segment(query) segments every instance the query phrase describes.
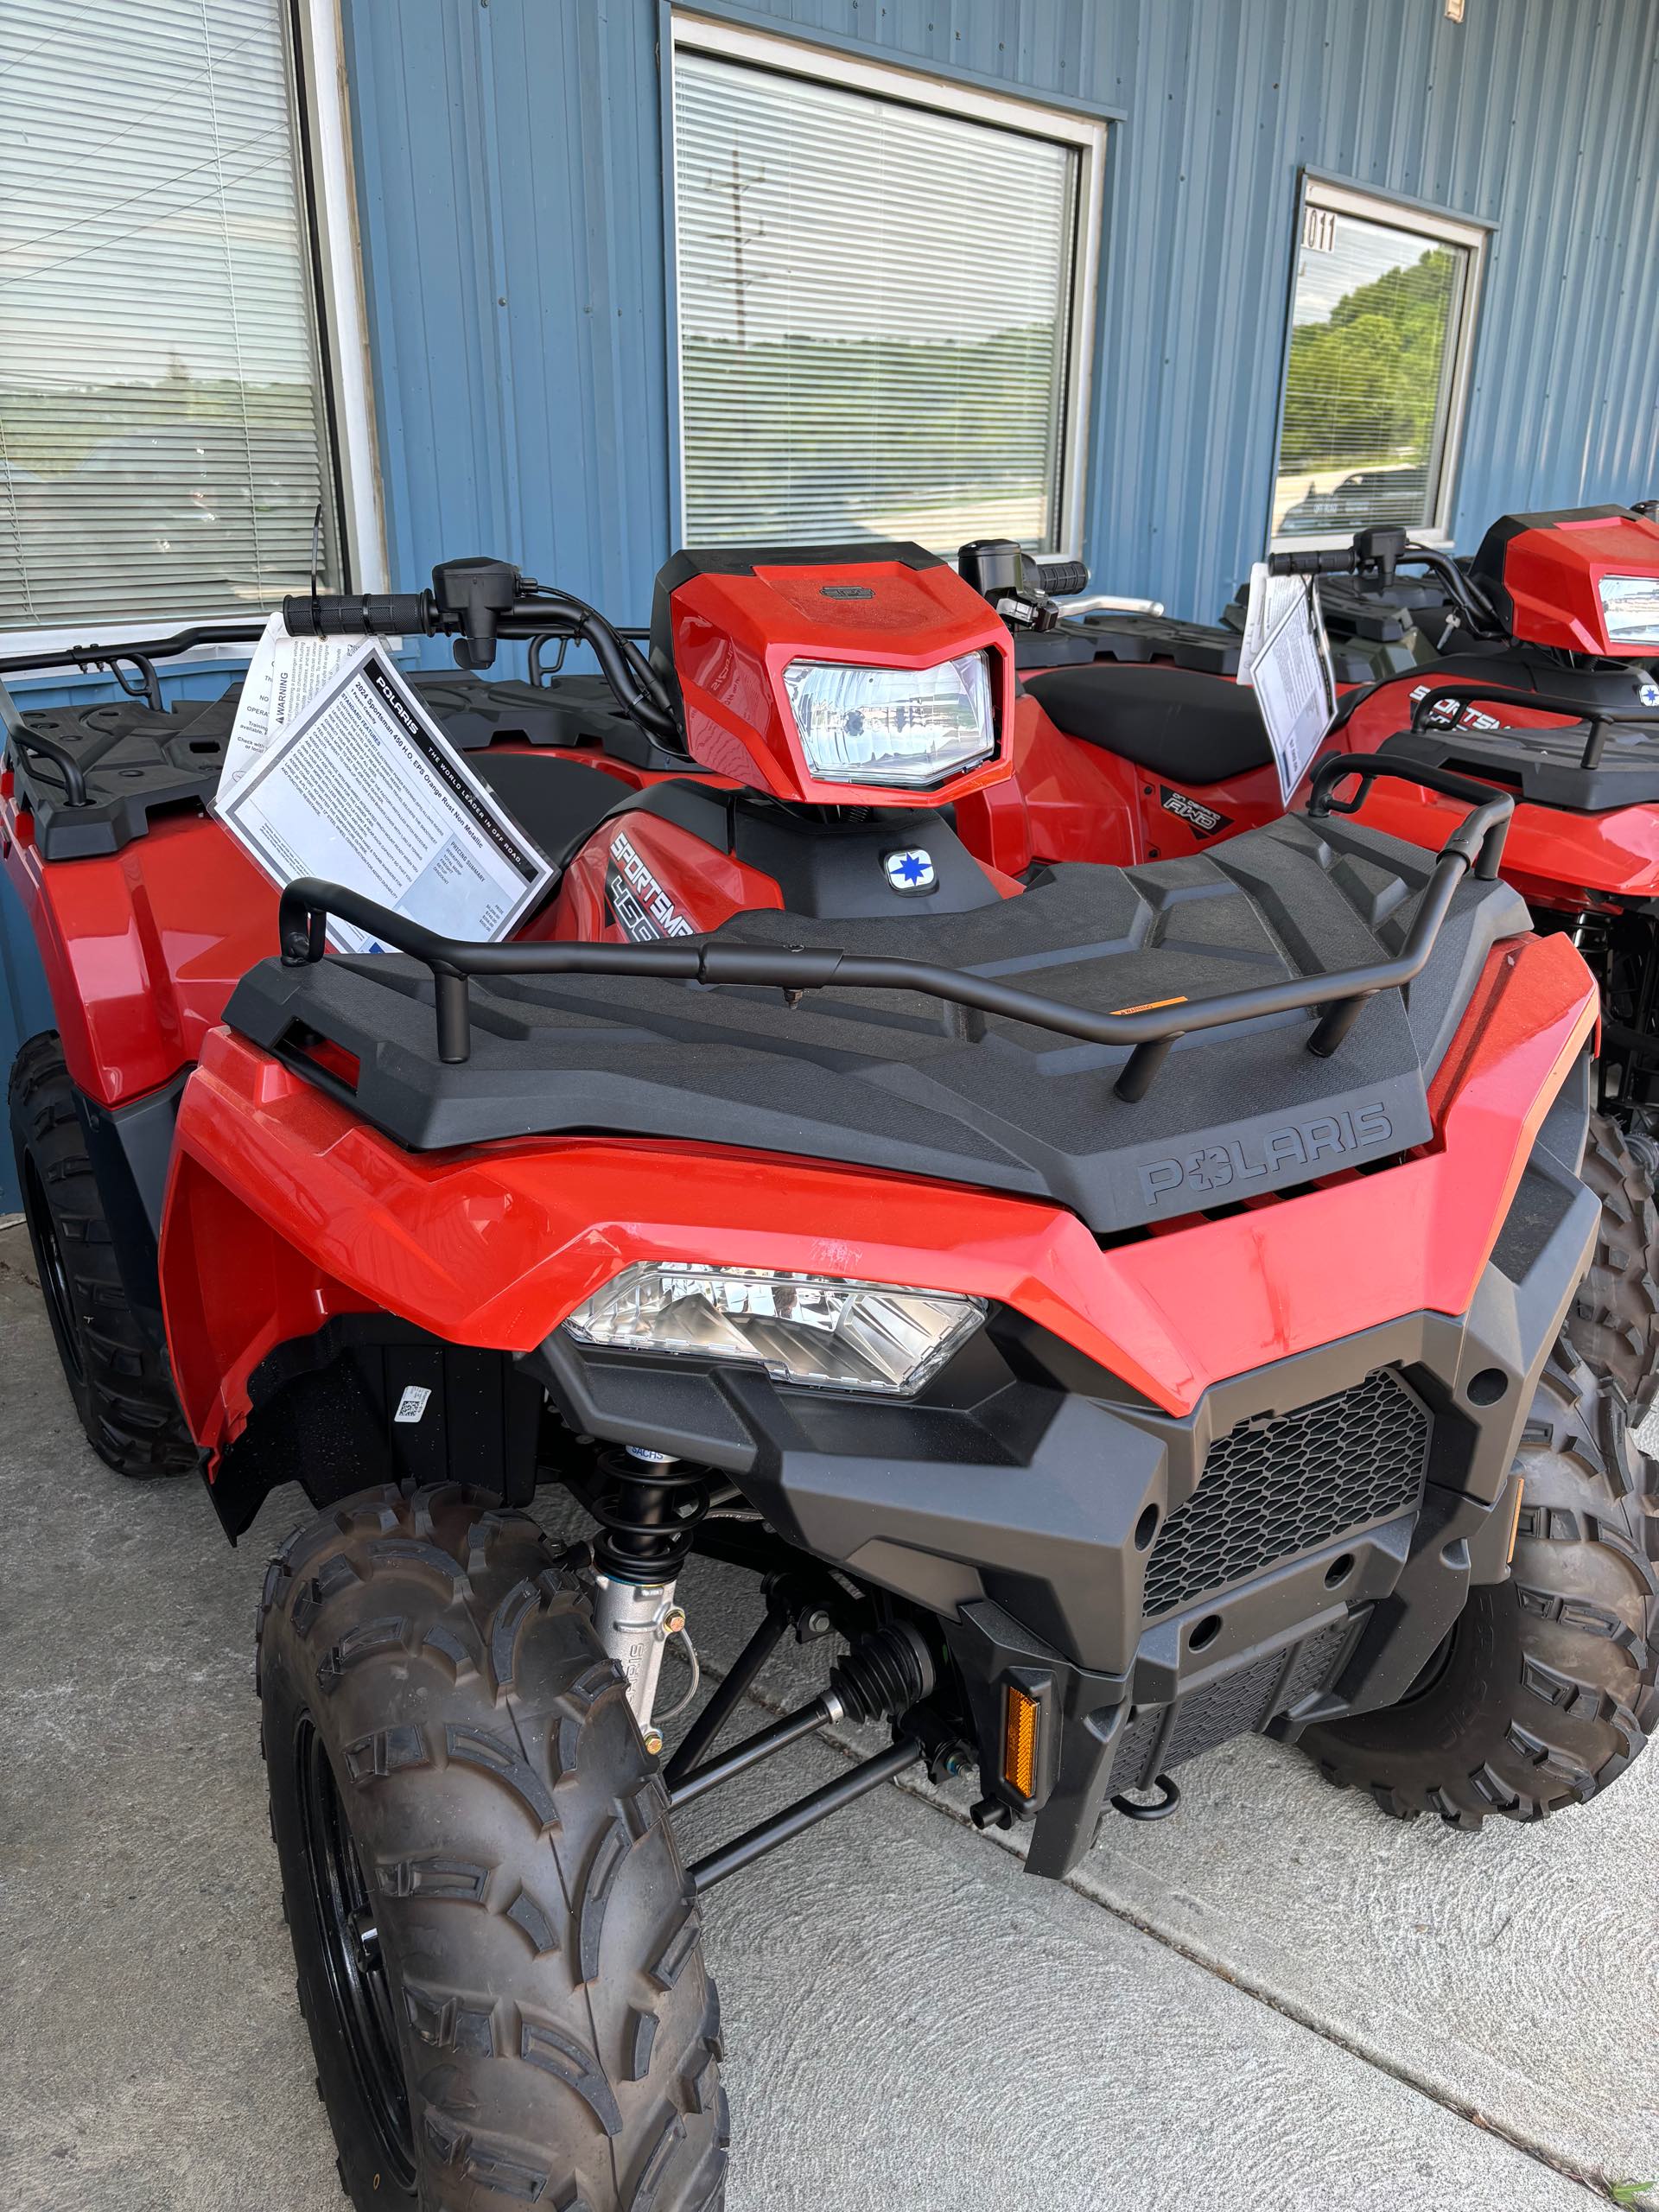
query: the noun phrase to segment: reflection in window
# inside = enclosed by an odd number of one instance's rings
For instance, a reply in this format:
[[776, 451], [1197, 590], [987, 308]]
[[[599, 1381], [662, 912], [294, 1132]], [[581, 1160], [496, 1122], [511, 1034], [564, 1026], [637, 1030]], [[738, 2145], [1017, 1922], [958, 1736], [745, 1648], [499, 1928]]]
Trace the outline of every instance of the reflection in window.
[[1080, 155], [1072, 144], [1033, 133], [680, 47], [674, 63], [676, 224], [685, 540], [690, 545], [912, 539], [945, 553], [970, 537], [1006, 537], [1051, 551], [1062, 541], [1070, 339], [1077, 271]]
[[1299, 250], [1272, 532], [1275, 538], [1346, 534], [1370, 523], [1397, 524], [1415, 530], [1438, 527], [1443, 512], [1455, 372], [1471, 290], [1473, 246], [1322, 203], [1309, 187]]

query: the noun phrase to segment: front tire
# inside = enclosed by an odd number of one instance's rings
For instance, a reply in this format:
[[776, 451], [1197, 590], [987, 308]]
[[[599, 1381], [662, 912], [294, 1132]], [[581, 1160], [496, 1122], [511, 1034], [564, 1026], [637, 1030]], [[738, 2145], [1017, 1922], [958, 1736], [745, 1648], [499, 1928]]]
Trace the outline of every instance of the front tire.
[[1593, 1259], [1569, 1311], [1565, 1330], [1573, 1349], [1598, 1378], [1611, 1381], [1622, 1392], [1633, 1427], [1640, 1424], [1659, 1395], [1659, 1219], [1649, 1169], [1619, 1126], [1602, 1114], [1591, 1115], [1581, 1177], [1600, 1200], [1601, 1214]]
[[1491, 1815], [1532, 1821], [1599, 1794], [1632, 1763], [1659, 1719], [1659, 1499], [1642, 1488], [1649, 1465], [1630, 1444], [1622, 1409], [1564, 1344], [1554, 1352], [1537, 1388], [1516, 1464], [1524, 1481], [1511, 1574], [1504, 1584], [1477, 1586], [1446, 1641], [1411, 1693], [1395, 1707], [1308, 1729], [1300, 1741], [1332, 1783], [1367, 1789], [1383, 1812], [1406, 1820], [1432, 1811], [1455, 1827], [1474, 1830]]
[[133, 1313], [57, 1033], [46, 1032], [27, 1041], [14, 1061], [9, 1088], [10, 1117], [29, 1233], [43, 1296], [66, 1380], [87, 1440], [105, 1463], [124, 1477], [137, 1479], [193, 1471], [200, 1459], [175, 1397], [165, 1356]]
[[669, 1824], [666, 1796], [633, 1722], [620, 1675], [594, 1638], [583, 1592], [533, 1521], [448, 1484], [369, 1491], [295, 1533], [270, 1566], [260, 1610], [259, 1681], [272, 1822], [305, 2014], [347, 2194], [360, 2212], [497, 2212], [518, 2202], [607, 2212], [720, 2212], [728, 2125], [718, 2075], [718, 2006], [702, 1963], [696, 1907]]

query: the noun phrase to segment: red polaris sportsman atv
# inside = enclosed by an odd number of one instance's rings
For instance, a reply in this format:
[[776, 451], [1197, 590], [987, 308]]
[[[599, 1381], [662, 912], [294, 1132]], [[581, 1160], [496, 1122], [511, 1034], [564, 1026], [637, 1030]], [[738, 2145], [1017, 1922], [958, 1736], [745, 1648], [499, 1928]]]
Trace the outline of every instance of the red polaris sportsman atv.
[[[1514, 793], [1517, 807], [1505, 849], [1503, 875], [1526, 896], [1540, 931], [1569, 932], [1601, 983], [1604, 1024], [1586, 1175], [1605, 1205], [1604, 1232], [1569, 1325], [1580, 1356], [1618, 1382], [1638, 1419], [1659, 1397], [1659, 1218], [1652, 1198], [1659, 1152], [1659, 950], [1653, 907], [1659, 884], [1659, 526], [1643, 512], [1609, 507], [1503, 518], [1465, 564], [1392, 528], [1361, 531], [1351, 548], [1273, 556], [1274, 572], [1352, 582], [1386, 610], [1419, 596], [1434, 602], [1440, 650], [1342, 697], [1328, 748], [1448, 768]], [[1015, 742], [1033, 850], [1043, 858], [1131, 862], [1198, 852], [1282, 810], [1276, 774], [1253, 693], [1198, 665], [1091, 664], [1027, 674]], [[1359, 819], [1433, 849], [1461, 816], [1462, 800], [1408, 777], [1380, 779], [1364, 792]], [[1422, 569], [1429, 585], [1401, 583], [1402, 569]]]
[[[276, 1552], [260, 1601], [258, 1681], [275, 1841], [321, 2087], [356, 2206], [718, 2208], [728, 2133], [696, 1903], [705, 1891], [894, 1775], [978, 1774], [980, 1823], [1030, 1822], [1029, 1870], [1064, 1875], [1109, 1808], [1143, 1821], [1173, 1809], [1181, 1762], [1249, 1730], [1291, 1741], [1395, 1815], [1535, 1820], [1596, 1795], [1630, 1764], [1659, 1712], [1659, 1503], [1643, 1491], [1618, 1406], [1557, 1338], [1595, 1236], [1597, 1203], [1580, 1180], [1596, 986], [1567, 936], [1540, 937], [1497, 868], [1512, 798], [1413, 763], [1465, 811], [1437, 855], [1345, 819], [1332, 787], [1400, 775], [1381, 755], [1320, 775], [1307, 809], [1205, 853], [1132, 868], [1033, 862], [1011, 779], [1016, 694], [1007, 629], [950, 569], [908, 545], [677, 556], [659, 578], [648, 658], [590, 608], [485, 561], [439, 568], [431, 594], [289, 602], [292, 630], [456, 635], [463, 676], [422, 680], [476, 769], [562, 872], [544, 906], [512, 943], [448, 941], [321, 880], [273, 889], [207, 811], [226, 709], [131, 703], [10, 720], [0, 843], [41, 939], [60, 1026], [21, 1054], [12, 1102], [31, 1230], [66, 1370], [95, 1446], [127, 1471], [200, 1458], [226, 1533], [244, 1533], [274, 1484], [297, 1479], [319, 1514]], [[664, 1764], [655, 1699], [664, 1647], [687, 1631], [677, 1581], [698, 1550], [755, 1571], [765, 1611], [753, 1639]], [[686, 1866], [676, 1815], [789, 1744], [845, 1719], [884, 1725], [884, 1747]], [[713, 1747], [789, 1624], [845, 1639], [817, 1697], [722, 1754]], [[502, 636], [586, 641], [605, 675], [507, 686], [480, 677]], [[525, 1510], [541, 1484], [574, 1493], [594, 1523], [591, 1547], [557, 1550]], [[363, 957], [328, 951], [337, 919], [397, 949]]]

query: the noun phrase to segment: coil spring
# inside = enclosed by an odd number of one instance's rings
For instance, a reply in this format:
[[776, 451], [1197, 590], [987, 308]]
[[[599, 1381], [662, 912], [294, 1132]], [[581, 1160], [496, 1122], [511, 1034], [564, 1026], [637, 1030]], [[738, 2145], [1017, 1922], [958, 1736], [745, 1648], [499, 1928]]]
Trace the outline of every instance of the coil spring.
[[690, 1552], [695, 1529], [709, 1509], [709, 1477], [705, 1470], [675, 1462], [646, 1460], [621, 1447], [606, 1446], [596, 1456], [601, 1478], [588, 1506], [603, 1532], [594, 1546], [596, 1563], [603, 1572], [635, 1584], [675, 1580]]

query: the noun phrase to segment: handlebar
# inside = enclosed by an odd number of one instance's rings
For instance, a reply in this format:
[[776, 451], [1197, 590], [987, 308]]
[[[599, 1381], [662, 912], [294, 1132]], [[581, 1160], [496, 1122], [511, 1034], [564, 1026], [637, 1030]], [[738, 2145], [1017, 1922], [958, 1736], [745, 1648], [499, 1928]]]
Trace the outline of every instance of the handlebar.
[[1423, 569], [1437, 576], [1472, 634], [1496, 639], [1508, 638], [1507, 628], [1481, 588], [1446, 551], [1408, 540], [1404, 530], [1394, 525], [1373, 525], [1356, 532], [1351, 546], [1268, 554], [1267, 572], [1274, 576], [1374, 575], [1384, 587], [1392, 583], [1396, 569], [1403, 564]]
[[1266, 563], [1268, 575], [1277, 576], [1350, 575], [1360, 572], [1360, 559], [1353, 547], [1270, 554]]
[[307, 636], [435, 634], [440, 626], [437, 605], [430, 590], [417, 593], [380, 595], [287, 595], [283, 603], [283, 621], [291, 636]]
[[569, 593], [541, 586], [505, 562], [479, 556], [439, 563], [434, 569], [431, 591], [383, 596], [293, 595], [284, 600], [283, 620], [296, 635], [449, 635], [455, 638], [454, 657], [463, 670], [488, 668], [502, 639], [575, 639], [589, 645], [621, 707], [647, 732], [671, 751], [684, 751], [678, 722], [669, 690], [632, 639], [596, 610]]
[[1081, 562], [1034, 563], [1040, 589], [1049, 596], [1058, 598], [1073, 596], [1085, 590], [1090, 580], [1090, 571], [1087, 564]]

